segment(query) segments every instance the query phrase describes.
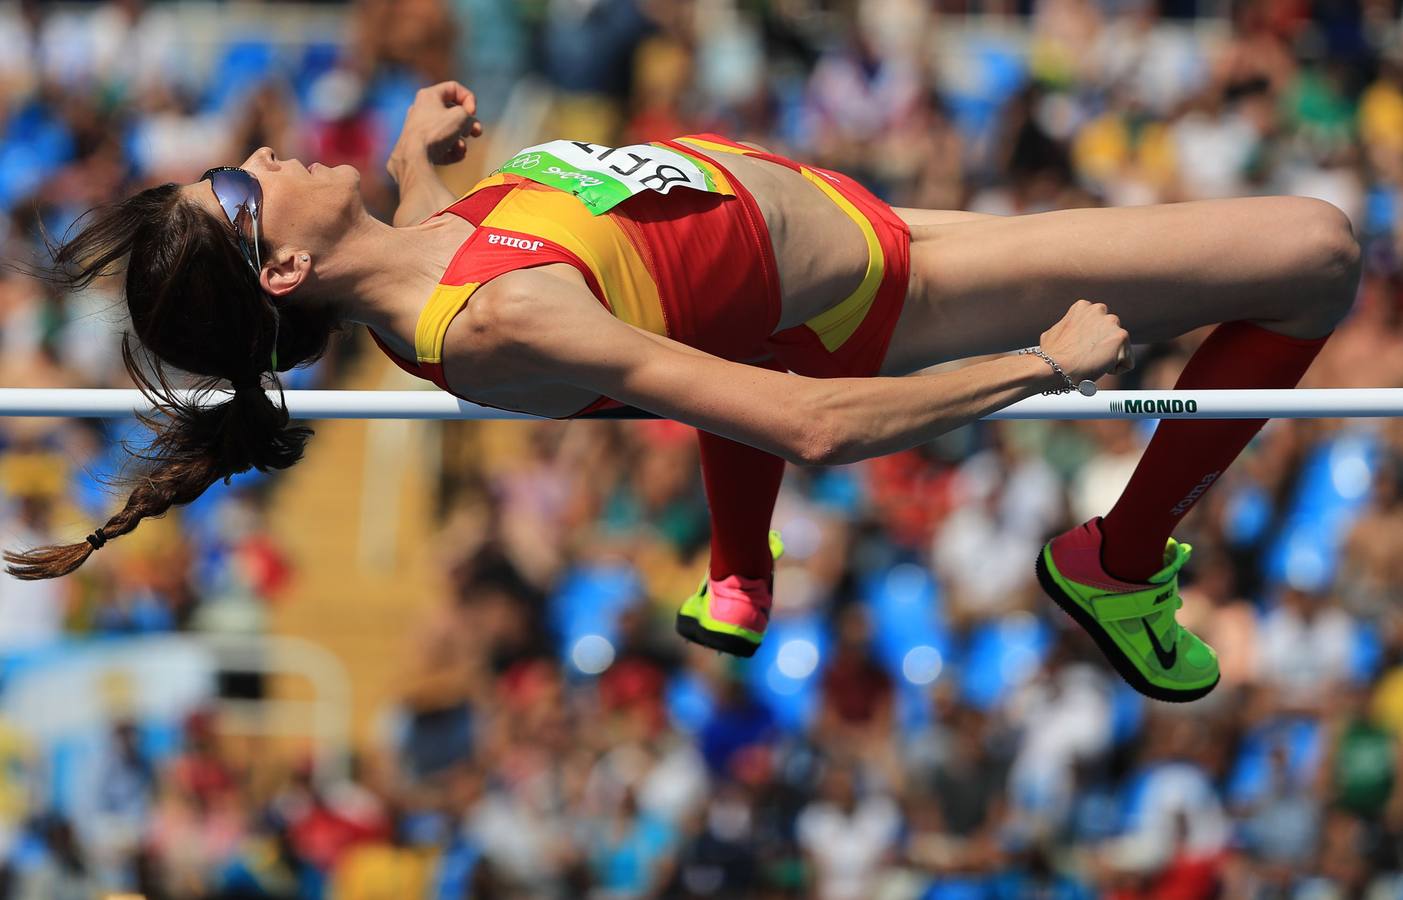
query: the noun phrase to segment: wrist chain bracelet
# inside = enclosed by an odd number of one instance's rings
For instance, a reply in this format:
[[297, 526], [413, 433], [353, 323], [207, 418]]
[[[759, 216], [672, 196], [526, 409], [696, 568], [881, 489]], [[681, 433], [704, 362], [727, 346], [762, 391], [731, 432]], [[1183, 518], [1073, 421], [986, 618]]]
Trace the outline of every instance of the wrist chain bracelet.
[[1065, 387], [1052, 389], [1040, 392], [1044, 395], [1058, 395], [1076, 391], [1086, 396], [1093, 396], [1097, 391], [1097, 387], [1093, 381], [1085, 379], [1075, 384], [1056, 362], [1039, 345], [1018, 350], [1017, 355], [1035, 355], [1048, 364], [1065, 383]]

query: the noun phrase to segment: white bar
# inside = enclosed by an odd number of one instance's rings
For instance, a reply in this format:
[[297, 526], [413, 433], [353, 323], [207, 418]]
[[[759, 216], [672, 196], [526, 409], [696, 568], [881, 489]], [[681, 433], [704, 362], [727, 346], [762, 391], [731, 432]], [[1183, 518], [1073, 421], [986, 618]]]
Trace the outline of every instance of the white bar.
[[[1340, 418], [1403, 416], [1403, 389], [1363, 389], [1151, 391], [1103, 391], [1091, 397], [1072, 394], [1032, 397], [990, 415], [988, 419], [1060, 419], [1067, 420], [1139, 418]], [[539, 417], [478, 406], [440, 391], [347, 391], [307, 390], [285, 392], [291, 416], [300, 419], [533, 419]], [[137, 390], [0, 388], [0, 416], [112, 418], [130, 416], [136, 408], [148, 413], [151, 407]], [[651, 415], [627, 409], [617, 418], [647, 418]], [[210, 402], [223, 402], [226, 392], [213, 391]]]
[[[305, 390], [284, 392], [291, 416], [300, 419], [533, 419], [537, 416], [495, 410], [462, 401], [442, 391], [348, 391]], [[152, 411], [151, 403], [136, 389], [32, 389], [2, 388], [0, 392], [0, 416], [49, 416], [91, 418], [114, 418], [130, 416], [135, 409], [147, 413]], [[212, 403], [224, 402], [229, 395], [227, 391], [212, 391], [208, 401]], [[279, 401], [277, 392], [269, 392], [274, 401]], [[192, 392], [176, 392], [187, 397]]]

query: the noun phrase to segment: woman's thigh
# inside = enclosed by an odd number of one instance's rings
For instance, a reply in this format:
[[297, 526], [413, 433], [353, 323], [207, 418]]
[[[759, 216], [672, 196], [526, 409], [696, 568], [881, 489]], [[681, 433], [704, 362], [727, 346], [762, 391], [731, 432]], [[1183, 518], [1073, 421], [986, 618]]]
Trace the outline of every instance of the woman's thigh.
[[893, 207], [893, 211], [914, 230], [928, 227], [1004, 218], [996, 215], [958, 210], [931, 210]]
[[911, 287], [884, 364], [884, 374], [902, 374], [946, 360], [1006, 351], [1031, 344], [1079, 298], [1106, 303], [1138, 343], [1163, 340], [1207, 324], [1239, 319], [1281, 324], [1303, 315], [1315, 298], [1337, 305], [1357, 255], [1345, 216], [1328, 204], [1303, 198], [1277, 197], [1195, 202], [1146, 207], [1067, 210], [1016, 217], [979, 217], [941, 221], [922, 215], [907, 218], [913, 232]]

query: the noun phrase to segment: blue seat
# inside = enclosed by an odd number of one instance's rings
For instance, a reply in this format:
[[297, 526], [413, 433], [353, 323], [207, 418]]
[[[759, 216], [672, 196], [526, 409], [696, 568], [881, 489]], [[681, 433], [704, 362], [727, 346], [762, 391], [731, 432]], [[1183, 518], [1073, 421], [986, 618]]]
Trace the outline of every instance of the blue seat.
[[1257, 545], [1265, 536], [1272, 522], [1274, 507], [1272, 497], [1261, 485], [1250, 483], [1231, 487], [1224, 508], [1224, 536], [1233, 546], [1244, 547]]
[[0, 146], [0, 209], [7, 209], [34, 193], [53, 172], [71, 159], [74, 151], [73, 137], [64, 125], [50, 115], [47, 109], [37, 104], [29, 104], [9, 120], [4, 139]]
[[865, 584], [864, 596], [873, 630], [874, 655], [895, 681], [897, 722], [905, 733], [915, 733], [930, 722], [929, 688], [950, 668], [955, 648], [943, 618], [943, 606], [939, 584], [924, 567], [904, 561], [876, 573]]
[[1398, 203], [1395, 191], [1389, 189], [1383, 185], [1378, 185], [1371, 188], [1366, 195], [1365, 210], [1365, 222], [1363, 230], [1366, 235], [1377, 235], [1388, 234], [1392, 232], [1398, 219]]
[[813, 473], [809, 497], [823, 507], [834, 510], [846, 516], [855, 517], [861, 513], [867, 501], [866, 485], [856, 467], [839, 466], [819, 469]]
[[312, 87], [320, 77], [335, 69], [341, 55], [342, 49], [340, 44], [332, 41], [314, 41], [305, 46], [291, 76], [291, 82], [294, 94], [300, 106], [306, 108], [308, 104], [308, 96]]
[[1374, 679], [1379, 673], [1384, 661], [1383, 643], [1377, 629], [1356, 622], [1353, 631], [1353, 648], [1349, 660], [1349, 676], [1356, 684], [1365, 685]]
[[821, 675], [832, 644], [823, 619], [814, 613], [800, 616], [779, 616], [771, 621], [764, 642], [746, 667], [746, 677], [754, 695], [769, 708], [780, 728], [795, 732], [807, 729], [817, 711], [821, 697]]
[[382, 163], [388, 158], [394, 137], [399, 134], [417, 90], [422, 86], [417, 78], [409, 72], [399, 69], [384, 69], [377, 73], [368, 86], [365, 104], [376, 124], [378, 135], [377, 160]]
[[878, 660], [896, 680], [908, 680], [911, 650], [920, 647], [931, 647], [944, 659], [950, 659], [952, 642], [943, 620], [943, 605], [939, 586], [928, 570], [914, 563], [902, 562], [885, 569], [867, 580], [863, 592], [872, 627], [874, 652]]
[[258, 37], [241, 37], [226, 44], [208, 80], [203, 106], [207, 112], [225, 111], [282, 68], [277, 49], [272, 42]]
[[1288, 584], [1303, 591], [1325, 590], [1334, 580], [1340, 550], [1350, 528], [1366, 506], [1379, 454], [1376, 437], [1371, 433], [1351, 430], [1317, 446], [1306, 461], [1280, 533], [1264, 555], [1264, 574], [1269, 585]]
[[920, 896], [921, 900], [989, 900], [991, 886], [988, 879], [976, 876], [957, 875], [941, 877], [934, 880]]
[[1227, 780], [1224, 792], [1230, 804], [1239, 807], [1252, 805], [1269, 787], [1272, 750], [1279, 748], [1285, 751], [1286, 775], [1298, 787], [1310, 784], [1320, 763], [1322, 751], [1320, 723], [1315, 720], [1301, 716], [1269, 721], [1248, 733], [1244, 738]]
[[620, 613], [638, 601], [643, 592], [637, 573], [632, 566], [622, 563], [596, 563], [577, 566], [567, 573], [548, 603], [548, 620], [558, 639], [562, 658], [569, 662], [580, 640], [589, 637], [601, 638], [616, 647], [618, 640], [618, 618]]
[[1123, 746], [1140, 733], [1145, 719], [1145, 697], [1120, 678], [1113, 678], [1112, 682], [1111, 705], [1111, 738], [1114, 746]]
[[961, 689], [964, 700], [979, 709], [988, 710], [997, 705], [1011, 688], [1017, 685], [1041, 664], [1051, 644], [1050, 630], [1045, 622], [1029, 614], [1017, 614], [981, 624], [971, 634], [962, 657]]
[[1027, 82], [1026, 60], [1018, 47], [997, 38], [977, 38], [963, 47], [961, 77], [957, 82], [942, 81], [942, 98], [948, 105], [955, 124], [966, 139], [977, 145], [987, 143], [998, 126], [1000, 113], [1005, 105]]
[[694, 671], [683, 669], [667, 682], [664, 691], [664, 703], [673, 727], [685, 734], [696, 735], [711, 718], [716, 703], [704, 680]]

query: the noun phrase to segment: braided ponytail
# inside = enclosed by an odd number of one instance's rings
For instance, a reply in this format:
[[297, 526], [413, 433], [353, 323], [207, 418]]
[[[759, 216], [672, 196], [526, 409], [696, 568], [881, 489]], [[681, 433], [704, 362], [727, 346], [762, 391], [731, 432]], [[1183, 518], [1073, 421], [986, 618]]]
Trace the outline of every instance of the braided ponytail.
[[174, 506], [190, 503], [218, 480], [228, 481], [235, 475], [253, 468], [263, 472], [289, 467], [300, 459], [312, 428], [289, 425], [290, 417], [285, 405], [275, 404], [256, 379], [241, 382], [227, 402], [206, 406], [201, 403], [218, 385], [216, 378], [202, 379], [188, 400], [176, 394], [159, 365], [154, 380], [146, 376], [136, 364], [130, 340], [124, 336], [122, 356], [142, 392], [156, 408], [156, 415], [138, 414], [139, 420], [157, 434], [149, 447], [132, 453], [142, 464], [135, 473], [117, 480], [131, 489], [124, 507], [82, 542], [4, 553], [8, 574], [27, 580], [59, 577], [78, 569], [104, 542], [131, 532], [143, 519], [162, 516]]
[[[332, 334], [340, 329], [340, 310], [331, 303], [288, 304], [278, 315], [240, 254], [227, 226], [198, 204], [183, 199], [174, 184], [151, 188], [100, 211], [92, 225], [51, 255], [55, 262], [47, 277], [65, 287], [80, 287], [126, 258], [126, 298], [134, 329], [153, 376], [142, 371], [132, 333], [122, 336], [122, 358], [129, 375], [156, 411], [137, 418], [157, 435], [148, 447], [130, 451], [139, 463], [134, 473], [119, 475], [113, 483], [130, 491], [124, 506], [83, 541], [3, 553], [9, 575], [28, 580], [58, 577], [74, 571], [107, 541], [133, 531], [143, 519], [162, 516], [174, 506], [191, 503], [213, 484], [253, 468], [263, 472], [289, 467], [299, 460], [313, 429], [292, 425], [275, 371], [280, 403], [272, 401], [253, 362], [279, 359], [284, 370], [313, 361], [325, 352]], [[189, 398], [177, 394], [166, 373], [165, 363], [194, 375]], [[237, 384], [226, 402], [204, 405], [231, 377]]]

